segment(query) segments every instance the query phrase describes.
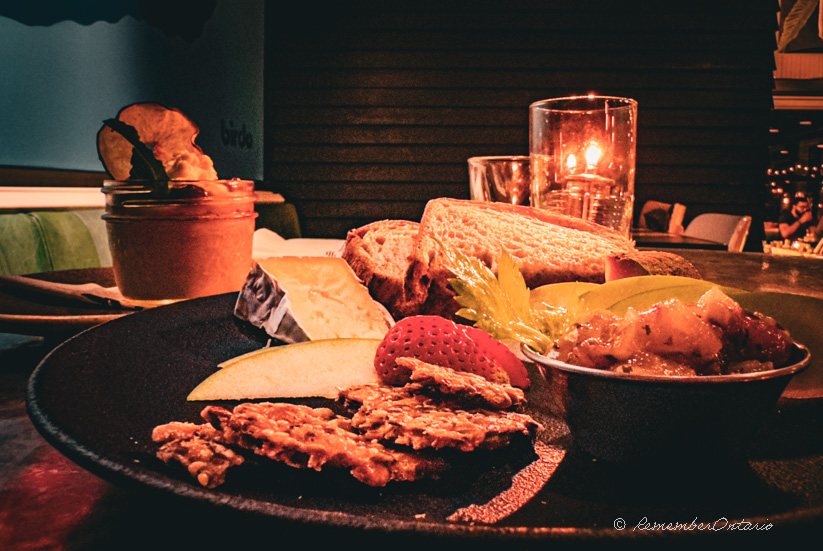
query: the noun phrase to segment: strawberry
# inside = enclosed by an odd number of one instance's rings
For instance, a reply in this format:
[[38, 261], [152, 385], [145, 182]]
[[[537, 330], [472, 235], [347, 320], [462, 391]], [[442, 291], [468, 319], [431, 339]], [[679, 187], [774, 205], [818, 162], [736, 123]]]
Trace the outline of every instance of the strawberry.
[[508, 375], [511, 385], [524, 389], [530, 388], [530, 379], [527, 371], [522, 361], [511, 351], [507, 345], [493, 338], [490, 334], [483, 330], [475, 327], [462, 325], [460, 327], [468, 337], [477, 342]]
[[[408, 369], [395, 363], [397, 357], [413, 357], [425, 362], [477, 374], [495, 382], [510, 383], [510, 379], [505, 367], [509, 362], [501, 363], [500, 358], [505, 357], [498, 348], [491, 345], [487, 340], [474, 338], [467, 333], [462, 326], [440, 316], [419, 315], [405, 318], [396, 323], [388, 332], [379, 346], [374, 361], [375, 368], [381, 380], [386, 384], [401, 385], [408, 382], [410, 373]], [[496, 343], [504, 347], [515, 360], [520, 361], [501, 343]], [[485, 334], [490, 341], [496, 342], [489, 335]]]

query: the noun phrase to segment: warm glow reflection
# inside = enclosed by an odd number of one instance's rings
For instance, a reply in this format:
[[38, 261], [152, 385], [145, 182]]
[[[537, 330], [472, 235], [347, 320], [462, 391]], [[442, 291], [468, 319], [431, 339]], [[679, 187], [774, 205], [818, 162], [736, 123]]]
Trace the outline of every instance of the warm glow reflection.
[[567, 158], [567, 169], [571, 172], [575, 168], [577, 164], [575, 156], [571, 153]]
[[601, 150], [597, 144], [593, 143], [587, 149], [585, 153], [586, 162], [588, 168], [596, 167], [602, 153]]

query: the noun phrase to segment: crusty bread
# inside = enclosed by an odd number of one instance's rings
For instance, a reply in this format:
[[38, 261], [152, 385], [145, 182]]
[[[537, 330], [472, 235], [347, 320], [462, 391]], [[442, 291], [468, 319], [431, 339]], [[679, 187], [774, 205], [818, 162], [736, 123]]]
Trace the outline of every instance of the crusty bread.
[[429, 201], [420, 223], [404, 220], [381, 220], [352, 230], [348, 233], [343, 257], [368, 289], [373, 298], [385, 306], [395, 319], [418, 314], [435, 314], [452, 317], [458, 308], [447, 280], [454, 276], [441, 264], [439, 247], [434, 237], [469, 256], [478, 258], [494, 270], [503, 249], [507, 250], [520, 265], [524, 279], [530, 288], [561, 281], [605, 282], [605, 259], [636, 251], [631, 240], [607, 228], [585, 221], [530, 207], [442, 198]]
[[466, 255], [480, 259], [494, 271], [504, 248], [520, 265], [521, 271], [528, 287], [532, 288], [551, 283], [567, 281], [579, 281], [600, 283], [605, 281], [605, 262], [607, 258], [635, 251], [632, 241], [612, 230], [590, 222], [531, 207], [497, 203], [442, 198], [429, 201], [422, 217], [405, 279], [406, 300], [410, 305], [409, 310], [416, 310], [422, 313], [452, 316], [458, 308], [447, 280], [453, 276], [443, 265], [436, 237], [446, 245], [460, 250]]
[[414, 314], [405, 298], [404, 291], [404, 282], [419, 224], [409, 220], [380, 220], [349, 231], [347, 235], [343, 256], [357, 276], [368, 289], [372, 297], [386, 307], [396, 320]]
[[687, 277], [698, 279], [702, 279], [700, 273], [688, 260], [674, 253], [651, 250], [647, 251], [637, 251], [607, 258], [606, 263], [606, 282], [624, 278], [648, 275], [667, 275]]

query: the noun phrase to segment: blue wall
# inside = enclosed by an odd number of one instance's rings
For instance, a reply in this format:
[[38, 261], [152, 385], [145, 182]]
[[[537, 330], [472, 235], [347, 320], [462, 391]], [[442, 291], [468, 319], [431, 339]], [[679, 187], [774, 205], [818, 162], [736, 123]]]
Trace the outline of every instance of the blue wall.
[[69, 19], [47, 24], [26, 24], [17, 19], [0, 15], [0, 166], [99, 171], [103, 169], [96, 152], [96, 135], [104, 119], [114, 117], [123, 106], [140, 101], [154, 101], [183, 110], [201, 129], [197, 142], [213, 160], [219, 176], [263, 179], [263, 0], [217, 0], [214, 10], [197, 38], [170, 35], [143, 19], [126, 15], [115, 21], [98, 20], [86, 25]]

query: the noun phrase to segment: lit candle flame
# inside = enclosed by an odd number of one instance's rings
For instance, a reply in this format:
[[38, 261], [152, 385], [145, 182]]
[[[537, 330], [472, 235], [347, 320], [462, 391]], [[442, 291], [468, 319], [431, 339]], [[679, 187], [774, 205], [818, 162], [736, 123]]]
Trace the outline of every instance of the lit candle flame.
[[575, 168], [577, 163], [576, 160], [575, 156], [573, 154], [569, 154], [567, 158], [567, 169], [571, 172]]
[[595, 143], [590, 144], [585, 153], [586, 162], [588, 168], [596, 167], [602, 153], [600, 147]]

